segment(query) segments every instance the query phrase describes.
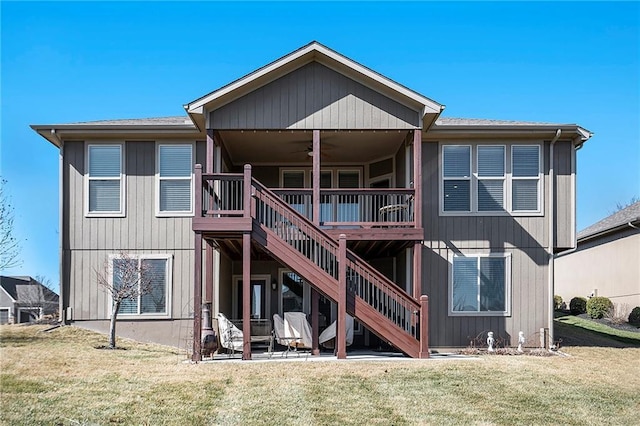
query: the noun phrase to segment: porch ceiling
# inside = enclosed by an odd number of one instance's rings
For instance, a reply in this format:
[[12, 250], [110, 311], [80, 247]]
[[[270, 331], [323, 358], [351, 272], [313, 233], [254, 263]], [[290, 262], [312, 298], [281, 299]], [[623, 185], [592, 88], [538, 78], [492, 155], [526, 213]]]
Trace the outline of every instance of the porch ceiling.
[[[227, 151], [232, 162], [236, 165], [249, 163], [254, 164], [311, 164], [312, 159], [308, 154], [312, 141], [313, 131], [294, 131], [286, 130], [252, 131], [220, 131], [219, 135]], [[345, 163], [358, 164], [374, 161], [386, 157], [394, 155], [398, 150], [408, 134], [408, 130], [353, 131], [320, 131], [321, 157], [321, 162], [325, 164], [341, 164]]]

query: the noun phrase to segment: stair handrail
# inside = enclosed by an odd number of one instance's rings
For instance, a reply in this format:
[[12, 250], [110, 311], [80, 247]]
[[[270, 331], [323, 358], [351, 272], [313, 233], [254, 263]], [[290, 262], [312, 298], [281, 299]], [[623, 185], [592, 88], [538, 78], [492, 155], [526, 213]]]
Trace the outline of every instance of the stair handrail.
[[[301, 222], [314, 233], [319, 234], [326, 241], [318, 241], [322, 244], [328, 244], [333, 252], [337, 253], [339, 249], [338, 244], [331, 236], [282, 200], [279, 196], [254, 178], [252, 176], [252, 184], [256, 193], [261, 192], [268, 195], [268, 201], [272, 201], [277, 205], [290, 213], [295, 218]], [[421, 304], [405, 291], [366, 262], [350, 249], [347, 249], [347, 256], [349, 260], [357, 264], [371, 275], [377, 279], [377, 282], [372, 284], [378, 287], [382, 287], [381, 290], [387, 293], [393, 293], [398, 296], [397, 298], [413, 306], [415, 311], [419, 311]], [[307, 230], [301, 228], [304, 233]]]

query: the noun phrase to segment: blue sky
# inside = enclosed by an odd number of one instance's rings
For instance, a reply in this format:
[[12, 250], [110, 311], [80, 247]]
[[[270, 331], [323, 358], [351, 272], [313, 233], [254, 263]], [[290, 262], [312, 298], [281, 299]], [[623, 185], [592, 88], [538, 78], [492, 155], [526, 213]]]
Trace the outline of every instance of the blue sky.
[[182, 105], [315, 40], [446, 106], [443, 116], [538, 121], [579, 124], [596, 133], [578, 154], [578, 229], [582, 229], [611, 213], [616, 204], [640, 195], [640, 6], [639, 2], [493, 3], [478, 2], [340, 3], [227, 3], [21, 2], [1, 2], [1, 130], [0, 175], [6, 179], [16, 213], [16, 234], [22, 241], [21, 266], [2, 273], [17, 275], [45, 275], [58, 284], [58, 150], [32, 131], [28, 125], [108, 119], [184, 115]]

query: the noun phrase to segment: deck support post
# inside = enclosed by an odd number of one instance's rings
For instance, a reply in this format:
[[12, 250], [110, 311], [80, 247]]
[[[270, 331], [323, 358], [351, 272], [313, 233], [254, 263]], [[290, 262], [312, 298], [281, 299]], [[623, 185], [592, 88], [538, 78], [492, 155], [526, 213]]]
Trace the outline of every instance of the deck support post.
[[212, 310], [213, 298], [213, 248], [210, 240], [205, 239], [205, 258], [204, 262], [205, 268], [205, 292], [204, 303], [211, 304], [211, 308]]
[[419, 358], [429, 358], [429, 348], [428, 339], [429, 333], [428, 326], [428, 296], [422, 295], [420, 298], [420, 339], [420, 345]]
[[242, 360], [251, 360], [250, 325], [251, 313], [251, 307], [250, 303], [251, 299], [251, 260], [250, 256], [251, 252], [251, 237], [250, 233], [243, 233], [243, 240], [242, 293], [243, 297], [242, 304], [242, 312], [243, 326], [242, 330], [243, 334], [243, 343]]
[[199, 232], [195, 232], [194, 249], [195, 266], [194, 273], [194, 309], [193, 338], [193, 346], [192, 361], [197, 362], [202, 360], [201, 340], [202, 311], [202, 234]]
[[[213, 305], [213, 248], [209, 240], [205, 240], [205, 296], [204, 301]], [[206, 152], [205, 173], [210, 174], [214, 172], [214, 162], [215, 148], [214, 129], [206, 129]]]
[[[414, 129], [413, 134], [413, 186], [414, 190], [413, 209], [414, 228], [418, 229], [422, 229], [422, 136], [421, 129]], [[420, 299], [422, 292], [422, 241], [416, 241], [414, 245], [413, 256], [414, 256], [413, 271], [413, 296], [416, 300]]]
[[319, 342], [319, 294], [317, 290], [311, 285], [311, 320], [312, 342], [312, 346], [311, 355], [320, 355]]
[[419, 300], [422, 293], [422, 256], [423, 244], [421, 240], [414, 242], [412, 253], [413, 251], [413, 290], [412, 294], [415, 299]]
[[338, 310], [337, 314], [336, 335], [336, 355], [338, 359], [346, 359], [346, 325], [347, 291], [347, 267], [346, 263], [347, 259], [346, 252], [346, 234], [340, 234], [339, 239], [339, 258], [338, 262], [339, 285], [337, 305]]
[[[251, 360], [252, 355], [251, 350], [250, 337], [251, 302], [251, 234], [246, 231], [243, 235], [242, 281], [243, 279], [242, 289], [243, 299], [242, 304], [243, 334], [243, 345], [242, 360]], [[252, 208], [251, 204], [252, 200], [251, 193], [251, 165], [247, 163], [244, 167], [243, 198], [244, 218], [251, 218]]]
[[321, 172], [320, 137], [320, 130], [313, 130], [312, 155], [313, 153], [312, 178], [312, 221], [316, 226], [320, 225], [320, 183], [321, 181], [320, 176]]
[[215, 147], [214, 130], [212, 129], [207, 129], [206, 134], [207, 132], [206, 139], [206, 156], [205, 169], [206, 173], [214, 173], [214, 165], [215, 161], [214, 160]]
[[[320, 130], [313, 130], [313, 135], [312, 150], [313, 154], [312, 177], [312, 221], [316, 226], [320, 226], [320, 181], [321, 167], [320, 134]], [[312, 287], [311, 292], [311, 298], [312, 344], [312, 355], [319, 355], [320, 352], [319, 347], [319, 294], [316, 289]]]

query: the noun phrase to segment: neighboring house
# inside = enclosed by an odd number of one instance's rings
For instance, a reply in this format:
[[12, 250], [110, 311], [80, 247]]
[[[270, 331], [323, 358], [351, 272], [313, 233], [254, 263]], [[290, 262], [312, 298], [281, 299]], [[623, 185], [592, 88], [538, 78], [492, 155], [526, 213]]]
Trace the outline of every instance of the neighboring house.
[[[149, 304], [142, 298], [130, 301], [128, 310], [119, 315], [118, 331], [122, 336], [180, 346], [193, 339], [194, 360], [200, 359], [201, 303], [231, 318], [244, 319], [245, 358], [250, 358], [249, 336], [250, 318], [267, 319], [286, 310], [301, 310], [310, 314], [315, 343], [319, 329], [334, 320], [345, 321], [347, 311], [356, 318], [354, 345], [377, 347], [388, 342], [412, 357], [428, 357], [428, 347], [461, 347], [489, 330], [512, 344], [521, 330], [532, 339], [552, 321], [553, 284], [549, 266], [552, 253], [575, 246], [575, 152], [591, 135], [576, 124], [557, 124], [440, 117], [445, 107], [318, 43], [313, 42], [184, 106], [188, 116], [31, 126], [61, 151], [61, 302], [67, 322], [102, 331], [108, 330], [111, 303], [97, 284], [94, 270], [123, 250], [155, 268], [154, 290], [160, 303]], [[345, 356], [342, 332], [338, 326], [337, 355]]]
[[556, 292], [568, 304], [571, 298], [578, 296], [584, 297], [597, 296], [608, 297], [614, 304], [625, 305], [630, 309], [640, 305], [640, 201], [605, 218], [581, 231], [578, 235], [576, 250], [556, 258]]
[[6, 276], [0, 276], [0, 324], [28, 323], [40, 320], [46, 316], [52, 316], [58, 311], [59, 303], [59, 298], [57, 294], [36, 280], [30, 277], [18, 276], [14, 277]]

